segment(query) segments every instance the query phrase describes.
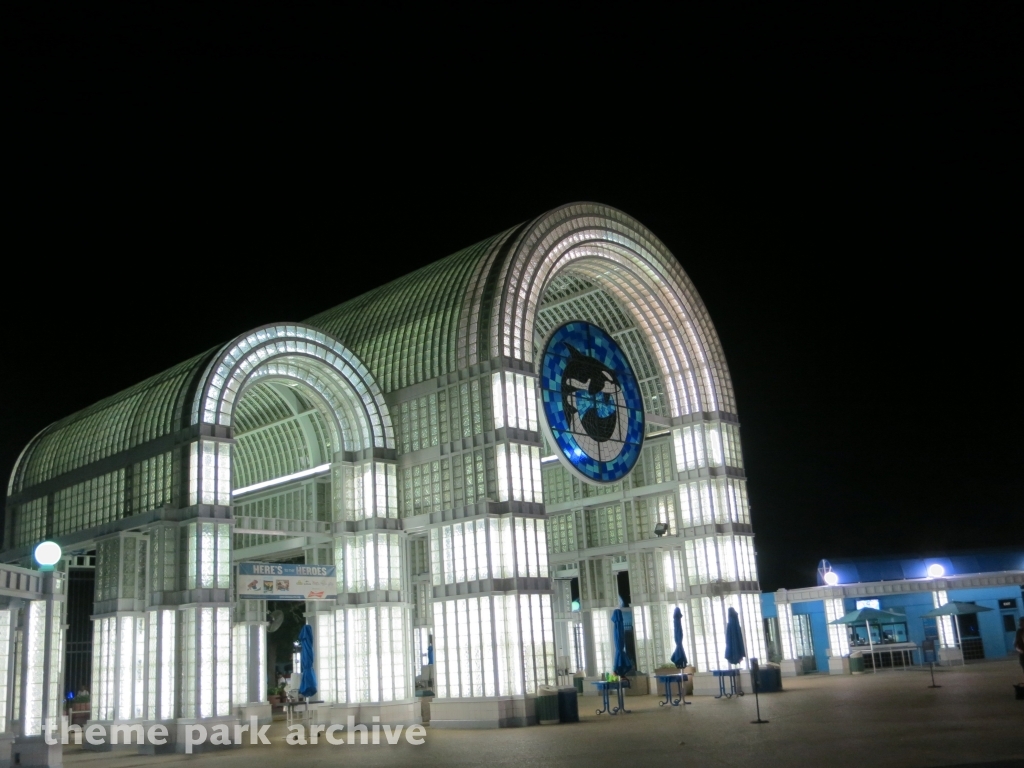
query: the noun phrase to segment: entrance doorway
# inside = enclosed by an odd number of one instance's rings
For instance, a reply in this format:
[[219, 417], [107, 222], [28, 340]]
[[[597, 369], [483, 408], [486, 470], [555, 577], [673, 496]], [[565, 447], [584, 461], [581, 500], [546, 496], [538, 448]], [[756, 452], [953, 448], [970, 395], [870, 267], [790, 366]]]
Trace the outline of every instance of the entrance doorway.
[[299, 670], [296, 660], [296, 654], [298, 650], [298, 639], [302, 626], [306, 623], [305, 616], [306, 603], [302, 601], [282, 601], [268, 602], [268, 617], [269, 621], [266, 651], [267, 655], [266, 668], [271, 679], [268, 683], [269, 688], [278, 688], [278, 695], [285, 696], [284, 692], [281, 688], [289, 686], [291, 675]]
[[[91, 709], [90, 699], [93, 639], [93, 623], [91, 618], [95, 596], [95, 567], [74, 567], [73, 563], [68, 569], [67, 590], [67, 624], [65, 651], [64, 696], [71, 701], [71, 724], [84, 725], [89, 718]], [[91, 554], [76, 559], [95, 563]]]
[[1015, 639], [1017, 627], [1017, 618], [1015, 613], [1003, 613], [1002, 618], [1007, 654], [1012, 655], [1015, 651]]
[[985, 655], [977, 613], [959, 615], [955, 617], [957, 621], [964, 662], [984, 659]]

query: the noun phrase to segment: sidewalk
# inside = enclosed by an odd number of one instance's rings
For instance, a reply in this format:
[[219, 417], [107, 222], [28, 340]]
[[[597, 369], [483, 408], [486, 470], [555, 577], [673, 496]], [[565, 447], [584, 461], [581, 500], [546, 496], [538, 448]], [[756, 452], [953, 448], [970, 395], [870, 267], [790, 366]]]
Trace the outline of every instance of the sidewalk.
[[995, 763], [1024, 766], [1024, 701], [1015, 701], [1012, 683], [1021, 682], [1020, 666], [1012, 660], [936, 670], [937, 689], [930, 689], [927, 671], [891, 671], [847, 677], [810, 676], [784, 679], [784, 692], [761, 695], [761, 715], [771, 723], [754, 726], [755, 704], [752, 694], [729, 700], [698, 696], [691, 707], [658, 707], [659, 696], [630, 697], [625, 701], [634, 713], [612, 717], [594, 715], [595, 697], [580, 698], [581, 724], [481, 731], [428, 730], [424, 746], [400, 745], [291, 746], [284, 744], [285, 724], [278, 722], [269, 730], [273, 746], [247, 746], [213, 754], [144, 756], [127, 753], [86, 753], [78, 747], [65, 747], [65, 764], [71, 768], [124, 768], [185, 764], [223, 768], [251, 768], [255, 765], [336, 766], [382, 766], [407, 765], [426, 768], [562, 766], [588, 768], [637, 768], [641, 766], [807, 766], [817, 768], [910, 768]]

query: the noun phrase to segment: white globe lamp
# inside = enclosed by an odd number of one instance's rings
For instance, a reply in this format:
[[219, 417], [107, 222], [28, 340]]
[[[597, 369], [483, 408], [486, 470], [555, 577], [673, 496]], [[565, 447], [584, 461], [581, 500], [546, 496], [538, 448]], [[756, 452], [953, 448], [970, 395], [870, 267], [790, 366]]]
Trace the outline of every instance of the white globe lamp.
[[59, 545], [51, 541], [44, 541], [37, 545], [34, 551], [34, 557], [36, 561], [40, 566], [40, 570], [47, 571], [53, 571], [54, 567], [61, 559], [62, 551]]
[[830, 586], [834, 586], [838, 584], [839, 578], [837, 574], [833, 571], [829, 571], [824, 574], [823, 578], [826, 585]]
[[928, 576], [932, 578], [939, 578], [943, 576], [945, 572], [944, 567], [940, 564], [934, 563], [928, 566], [927, 571]]

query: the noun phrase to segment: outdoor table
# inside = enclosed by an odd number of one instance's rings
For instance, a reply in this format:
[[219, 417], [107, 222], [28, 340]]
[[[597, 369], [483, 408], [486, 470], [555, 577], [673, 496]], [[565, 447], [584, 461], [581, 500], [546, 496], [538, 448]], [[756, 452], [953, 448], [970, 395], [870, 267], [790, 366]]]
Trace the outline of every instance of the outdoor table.
[[[681, 673], [667, 675], [657, 675], [657, 681], [665, 685], [665, 702], [659, 702], [659, 706], [663, 706], [667, 704], [674, 706], [679, 706], [680, 702], [685, 705], [693, 703], [685, 701], [685, 690], [682, 684], [688, 679], [688, 675]], [[673, 683], [678, 684], [680, 694], [678, 699], [673, 700], [671, 696], [671, 688]]]
[[[621, 681], [610, 682], [600, 681], [594, 681], [593, 683], [602, 694], [604, 708], [596, 711], [597, 715], [607, 712], [611, 715], [615, 715], [619, 713], [630, 713], [630, 710], [624, 709], [623, 688]], [[610, 707], [609, 696], [609, 691], [614, 688], [617, 692], [618, 706], [613, 709]]]
[[[737, 690], [736, 680], [739, 675], [739, 670], [731, 669], [729, 670], [717, 670], [713, 671], [713, 676], [718, 678], [720, 693], [714, 698], [721, 698], [723, 697], [730, 698], [734, 695], [744, 696], [743, 690]], [[730, 690], [726, 693], [725, 682], [726, 677], [730, 682]]]
[[298, 707], [303, 707], [301, 711], [303, 714], [303, 722], [308, 721], [310, 716], [310, 704], [318, 704], [323, 703], [323, 700], [302, 700], [300, 701], [287, 701], [283, 703], [284, 708], [286, 711], [286, 723], [289, 725], [293, 723], [295, 719], [295, 709]]

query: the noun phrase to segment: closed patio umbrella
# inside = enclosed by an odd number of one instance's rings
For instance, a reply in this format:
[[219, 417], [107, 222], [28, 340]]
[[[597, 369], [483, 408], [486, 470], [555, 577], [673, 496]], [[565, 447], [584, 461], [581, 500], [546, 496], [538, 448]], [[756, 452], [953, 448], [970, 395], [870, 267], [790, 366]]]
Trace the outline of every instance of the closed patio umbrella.
[[624, 618], [620, 609], [615, 609], [612, 614], [611, 620], [613, 625], [613, 639], [615, 648], [614, 655], [614, 663], [613, 670], [615, 674], [621, 677], [629, 672], [632, 668], [632, 663], [626, 651], [625, 642], [625, 637]]
[[685, 652], [682, 646], [683, 635], [682, 624], [682, 616], [680, 608], [676, 607], [673, 614], [673, 624], [675, 644], [675, 649], [670, 659], [677, 668], [681, 669], [687, 666], [688, 662]]
[[299, 636], [300, 649], [301, 677], [299, 694], [309, 699], [316, 694], [318, 689], [318, 684], [314, 668], [315, 653], [314, 652], [312, 627], [307, 624], [302, 627]]
[[729, 663], [735, 665], [739, 664], [742, 659], [746, 657], [745, 646], [737, 612], [734, 608], [729, 607], [726, 631], [726, 644], [724, 656]]

